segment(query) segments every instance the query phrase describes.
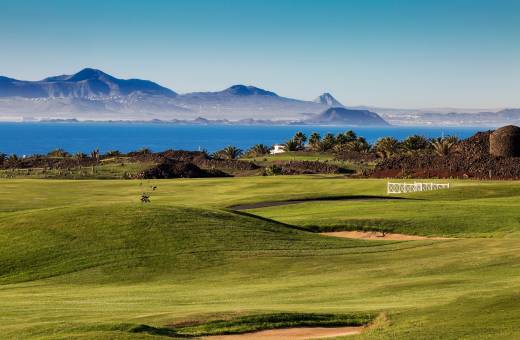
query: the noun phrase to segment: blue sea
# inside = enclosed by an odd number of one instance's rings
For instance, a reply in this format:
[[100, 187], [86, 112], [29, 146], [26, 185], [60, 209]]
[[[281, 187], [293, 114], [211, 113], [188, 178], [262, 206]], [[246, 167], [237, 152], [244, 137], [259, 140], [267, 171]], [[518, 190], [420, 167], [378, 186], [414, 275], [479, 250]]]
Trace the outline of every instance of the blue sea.
[[249, 125], [245, 126], [231, 125], [185, 125], [142, 123], [0, 123], [0, 153], [23, 155], [38, 154], [43, 154], [59, 147], [70, 152], [89, 152], [97, 147], [103, 152], [111, 150], [126, 152], [146, 147], [154, 151], [160, 151], [168, 149], [199, 150], [215, 151], [229, 145], [233, 145], [245, 150], [254, 144], [261, 143], [268, 145], [282, 143], [292, 137], [297, 131], [301, 131], [308, 135], [314, 132], [319, 132], [322, 136], [329, 132], [335, 134], [352, 129], [359, 135], [364, 137], [371, 143], [384, 136], [391, 136], [401, 139], [414, 134], [418, 134], [428, 137], [436, 137], [450, 135], [466, 138], [478, 131], [488, 130], [482, 127], [357, 127], [321, 126], [267, 126]]

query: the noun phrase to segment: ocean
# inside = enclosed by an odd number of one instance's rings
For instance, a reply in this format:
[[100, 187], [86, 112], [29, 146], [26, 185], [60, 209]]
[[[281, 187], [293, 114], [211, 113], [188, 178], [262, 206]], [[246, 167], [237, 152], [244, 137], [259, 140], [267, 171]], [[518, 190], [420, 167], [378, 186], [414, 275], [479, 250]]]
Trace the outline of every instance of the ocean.
[[305, 126], [213, 125], [183, 125], [148, 123], [0, 123], [0, 153], [23, 155], [44, 154], [56, 148], [62, 148], [69, 152], [89, 152], [98, 147], [102, 153], [113, 149], [125, 152], [146, 148], [156, 151], [172, 149], [216, 151], [231, 144], [245, 150], [255, 144], [261, 143], [271, 145], [284, 142], [293, 136], [298, 130], [308, 135], [316, 131], [323, 136], [327, 133], [335, 134], [352, 129], [360, 136], [364, 137], [371, 143], [384, 136], [392, 136], [400, 140], [414, 134], [430, 137], [453, 135], [464, 139], [479, 131], [488, 130], [482, 127], [375, 127]]

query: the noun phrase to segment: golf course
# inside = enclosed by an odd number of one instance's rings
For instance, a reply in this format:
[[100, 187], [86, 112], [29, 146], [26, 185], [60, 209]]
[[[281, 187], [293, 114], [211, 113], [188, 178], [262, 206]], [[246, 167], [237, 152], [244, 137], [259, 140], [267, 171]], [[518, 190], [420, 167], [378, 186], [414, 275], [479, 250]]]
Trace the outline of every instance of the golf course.
[[[150, 180], [84, 180], [0, 179], [0, 339], [134, 339], [207, 338], [265, 330], [304, 327], [349, 327], [358, 330], [339, 339], [520, 339], [520, 183], [515, 181], [427, 180], [440, 183], [450, 183], [450, 189], [393, 195], [386, 195], [386, 179], [349, 179], [341, 175], [284, 176]], [[376, 235], [370, 239], [338, 237], [347, 230]], [[408, 235], [401, 238], [382, 237], [386, 233]], [[145, 193], [149, 201], [141, 202]]]

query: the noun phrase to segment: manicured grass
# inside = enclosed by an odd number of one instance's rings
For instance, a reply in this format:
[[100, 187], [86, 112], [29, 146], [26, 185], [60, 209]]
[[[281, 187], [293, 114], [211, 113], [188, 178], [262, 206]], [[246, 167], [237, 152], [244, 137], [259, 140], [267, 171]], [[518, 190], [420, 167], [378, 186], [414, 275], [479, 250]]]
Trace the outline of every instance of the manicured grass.
[[[490, 182], [454, 181], [452, 190], [404, 195], [409, 200], [345, 200], [354, 195], [380, 196], [385, 194], [385, 180], [348, 180], [342, 177], [319, 176], [277, 177], [147, 181], [123, 181], [1, 180], [0, 185], [0, 331], [3, 338], [82, 339], [158, 339], [173, 335], [213, 334], [282, 326], [280, 315], [303, 313], [370, 317], [384, 313], [388, 317], [380, 319], [363, 334], [345, 339], [422, 339], [519, 338], [517, 323], [520, 315], [520, 249], [516, 212], [520, 186], [517, 182]], [[461, 238], [441, 241], [361, 241], [322, 236], [291, 227], [340, 225], [346, 220], [367, 221], [371, 209], [375, 221], [418, 234], [451, 235]], [[230, 212], [227, 207], [237, 204], [325, 197], [341, 199], [259, 209], [250, 211], [275, 220]], [[151, 191], [151, 204], [140, 204], [139, 198], [142, 191]], [[401, 228], [396, 221], [404, 221], [409, 216], [407, 225]]]
[[520, 237], [520, 221], [518, 211], [520, 211], [520, 186], [508, 183], [500, 184], [483, 183], [477, 186], [470, 183], [458, 182], [449, 190], [402, 195], [405, 200], [356, 200], [314, 201], [299, 204], [248, 210], [251, 213], [290, 224], [297, 225], [315, 231], [358, 230], [380, 227], [398, 233], [438, 236], [463, 237]]

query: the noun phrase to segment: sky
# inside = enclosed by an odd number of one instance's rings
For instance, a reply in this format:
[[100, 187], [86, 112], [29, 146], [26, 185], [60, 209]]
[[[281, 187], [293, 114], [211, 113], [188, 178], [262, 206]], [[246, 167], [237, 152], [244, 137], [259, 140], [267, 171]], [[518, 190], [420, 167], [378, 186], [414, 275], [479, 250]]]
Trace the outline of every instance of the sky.
[[271, 90], [283, 96], [310, 100], [327, 91], [347, 106], [364, 105], [401, 108], [437, 108], [441, 107], [482, 108], [520, 107], [520, 0], [257, 0], [188, 0], [184, 1], [164, 0], [133, 1], [115, 0], [0, 0], [0, 75], [27, 80], [37, 80], [52, 75], [75, 73], [85, 67], [98, 68], [117, 77], [149, 79], [180, 93], [196, 91], [217, 91], [235, 84], [248, 84]]

